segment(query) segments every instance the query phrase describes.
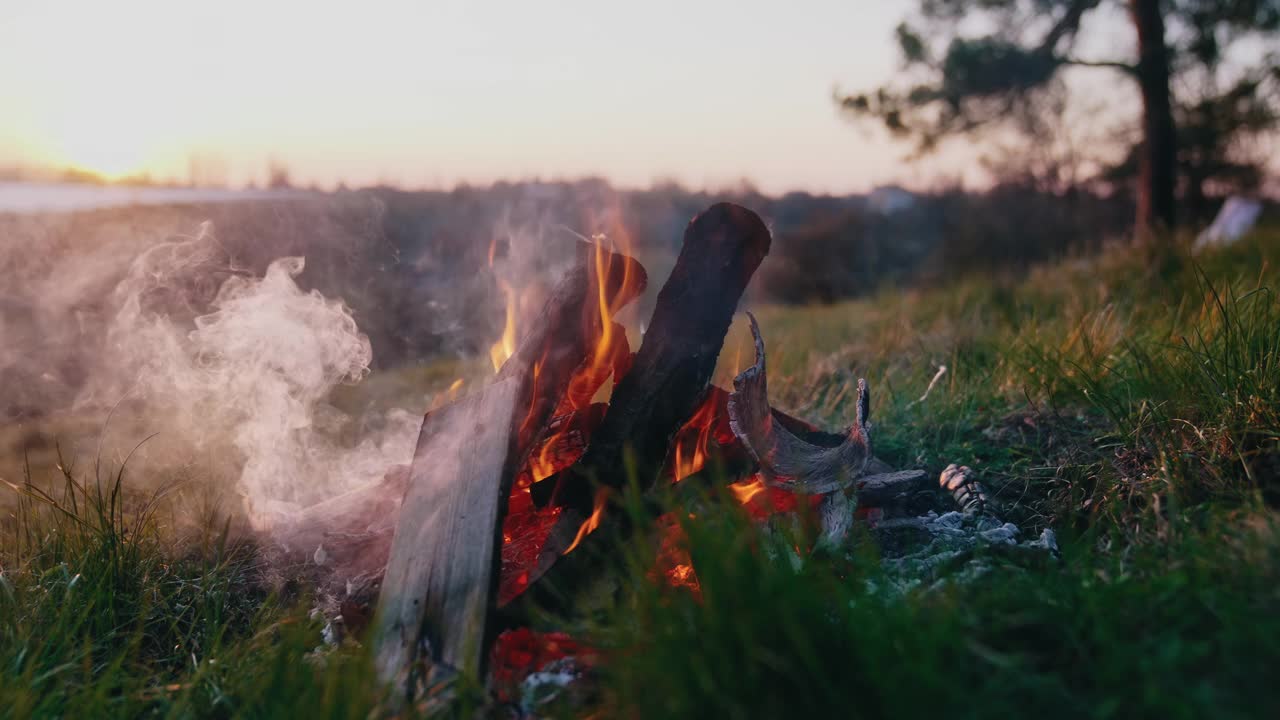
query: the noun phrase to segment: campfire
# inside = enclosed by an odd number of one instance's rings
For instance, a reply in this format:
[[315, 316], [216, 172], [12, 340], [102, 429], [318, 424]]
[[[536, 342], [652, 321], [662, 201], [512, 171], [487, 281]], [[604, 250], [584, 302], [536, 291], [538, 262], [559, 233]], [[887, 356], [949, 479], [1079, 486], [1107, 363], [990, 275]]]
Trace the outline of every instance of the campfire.
[[[639, 348], [633, 351], [616, 314], [645, 290], [649, 278], [638, 261], [599, 243], [581, 242], [574, 264], [551, 293], [534, 323], [518, 329], [512, 321], [513, 293], [506, 287], [509, 322], [491, 353], [497, 373], [488, 385], [425, 415], [412, 467], [394, 469], [383, 481], [311, 508], [278, 533], [279, 545], [319, 566], [348, 587], [368, 588], [365, 607], [350, 599], [341, 610], [349, 625], [374, 617], [378, 672], [410, 701], [442, 667], [482, 676], [499, 630], [512, 630], [512, 607], [526, 601], [564, 605], [573, 587], [597, 574], [610, 549], [591, 546], [641, 530], [619, 504], [631, 482], [644, 494], [663, 484], [727, 485], [727, 495], [756, 516], [809, 503], [821, 525], [821, 542], [840, 543], [858, 517], [874, 523], [919, 485], [923, 471], [895, 472], [873, 456], [868, 385], [858, 381], [855, 414], [845, 432], [832, 433], [769, 406], [765, 337], [754, 316], [749, 316], [755, 361], [726, 389], [709, 384], [740, 297], [770, 249], [771, 233], [757, 215], [744, 207], [721, 203], [692, 219], [675, 266], [661, 291]], [[655, 512], [651, 523], [666, 530], [659, 580], [697, 590], [697, 570], [679, 548], [678, 523]]]

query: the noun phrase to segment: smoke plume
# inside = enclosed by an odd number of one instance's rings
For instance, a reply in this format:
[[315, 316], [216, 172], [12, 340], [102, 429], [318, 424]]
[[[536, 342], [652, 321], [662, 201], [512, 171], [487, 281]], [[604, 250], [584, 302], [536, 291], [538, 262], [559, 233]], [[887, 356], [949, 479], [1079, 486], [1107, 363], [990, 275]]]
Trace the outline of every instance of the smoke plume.
[[241, 471], [235, 485], [255, 525], [268, 526], [274, 518], [378, 478], [391, 465], [410, 461], [419, 418], [404, 411], [392, 411], [375, 423], [363, 418], [360, 436], [352, 440], [349, 425], [356, 422], [327, 403], [331, 391], [340, 384], [357, 382], [368, 374], [372, 355], [369, 339], [362, 333], [344, 302], [301, 290], [296, 281], [305, 264], [303, 257], [284, 257], [271, 262], [261, 278], [235, 267], [206, 223], [196, 236], [160, 244], [140, 254], [116, 289], [117, 311], [107, 331], [105, 359], [79, 399], [81, 407], [120, 399], [129, 412], [157, 428], [162, 451], [178, 448], [197, 453], [232, 451]]

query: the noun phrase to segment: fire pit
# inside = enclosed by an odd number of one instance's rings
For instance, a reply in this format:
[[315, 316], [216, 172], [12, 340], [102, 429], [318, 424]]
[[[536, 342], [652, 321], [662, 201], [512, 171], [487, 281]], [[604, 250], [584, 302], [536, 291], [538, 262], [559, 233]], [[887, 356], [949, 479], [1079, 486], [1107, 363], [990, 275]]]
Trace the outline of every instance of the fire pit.
[[[483, 676], [497, 632], [519, 622], [521, 602], [565, 607], [574, 587], [599, 573], [611, 543], [636, 531], [634, 515], [620, 511], [625, 489], [633, 488], [642, 496], [661, 484], [727, 485], [730, 496], [757, 515], [810, 503], [821, 523], [823, 541], [838, 543], [851, 529], [858, 506], [881, 508], [868, 516], [877, 518], [925, 478], [921, 471], [896, 472], [872, 455], [868, 384], [859, 380], [855, 416], [846, 432], [830, 433], [769, 406], [764, 336], [754, 316], [749, 317], [755, 348], [755, 362], [735, 378], [732, 392], [709, 383], [743, 290], [771, 248], [770, 232], [755, 212], [724, 202], [710, 207], [690, 222], [676, 264], [660, 293], [640, 347], [633, 353], [615, 314], [643, 292], [648, 278], [640, 262], [597, 243], [583, 242], [573, 265], [550, 296], [537, 320], [517, 338], [513, 326], [493, 352], [497, 374], [489, 385], [426, 415], [411, 469], [390, 474], [387, 480], [306, 512], [281, 534], [281, 543], [298, 553], [319, 552], [335, 578], [382, 576], [373, 633], [380, 676], [411, 702], [441, 668]], [[672, 528], [661, 574], [667, 582], [697, 589], [697, 570], [678, 549], [678, 525], [654, 513], [653, 524]], [[606, 404], [597, 398], [611, 377], [614, 384]]]

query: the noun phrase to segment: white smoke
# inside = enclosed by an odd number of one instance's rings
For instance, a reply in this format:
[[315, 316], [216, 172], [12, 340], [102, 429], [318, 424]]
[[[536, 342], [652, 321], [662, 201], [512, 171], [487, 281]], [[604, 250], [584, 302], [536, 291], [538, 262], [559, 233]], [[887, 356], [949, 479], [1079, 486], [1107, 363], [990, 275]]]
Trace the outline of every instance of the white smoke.
[[[20, 477], [29, 456], [35, 479], [57, 479], [58, 454], [66, 455], [77, 477], [92, 479], [99, 457], [107, 471], [127, 462], [130, 486], [142, 490], [178, 483], [220, 498], [235, 490], [260, 528], [287, 513], [380, 478], [390, 467], [410, 462], [423, 411], [453, 379], [466, 379], [440, 400], [483, 384], [492, 374], [484, 352], [503, 330], [504, 282], [516, 291], [519, 330], [533, 322], [565, 266], [582, 252], [578, 235], [620, 237], [621, 217], [608, 198], [550, 186], [492, 192], [493, 198], [439, 206], [428, 196], [387, 209], [379, 199], [356, 195], [202, 207], [133, 208], [50, 215], [0, 215], [0, 388], [0, 476]], [[192, 228], [201, 216], [218, 219], [188, 237], [171, 238], [172, 228]], [[383, 373], [369, 379], [372, 345]]]
[[362, 417], [354, 439], [349, 427], [357, 423], [329, 404], [328, 397], [337, 384], [358, 382], [368, 374], [372, 357], [370, 341], [358, 328], [349, 308], [340, 300], [327, 299], [317, 291], [304, 292], [294, 280], [304, 269], [303, 257], [277, 258], [260, 278], [235, 267], [206, 223], [196, 236], [158, 245], [139, 255], [116, 290], [117, 311], [107, 333], [107, 361], [81, 397], [81, 406], [124, 400], [139, 429], [159, 432], [160, 447], [204, 454], [232, 454], [220, 460], [239, 470], [236, 487], [254, 524], [263, 529], [283, 515], [381, 477], [391, 465], [410, 462], [420, 417], [396, 410], [375, 422]]

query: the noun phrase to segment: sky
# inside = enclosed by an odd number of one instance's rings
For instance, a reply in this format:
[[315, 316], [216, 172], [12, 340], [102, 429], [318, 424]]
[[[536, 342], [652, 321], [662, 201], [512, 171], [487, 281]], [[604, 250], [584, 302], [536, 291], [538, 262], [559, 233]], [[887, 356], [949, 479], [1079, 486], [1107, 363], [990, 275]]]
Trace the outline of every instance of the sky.
[[890, 142], [881, 130], [842, 118], [832, 99], [834, 89], [867, 90], [891, 77], [899, 64], [892, 31], [914, 2], [811, 0], [780, 2], [552, 0], [517, 2], [262, 0], [0, 0], [0, 165], [74, 166], [116, 178], [138, 173], [187, 181], [192, 158], [234, 184], [263, 180], [269, 160], [288, 166], [295, 181], [325, 185], [385, 182], [435, 189], [504, 179], [605, 177], [622, 186], [642, 187], [662, 179], [693, 187], [720, 187], [746, 179], [765, 191], [859, 192], [890, 181], [918, 187], [944, 176], [972, 176], [973, 155], [960, 146], [922, 163], [905, 162], [910, 146]]

